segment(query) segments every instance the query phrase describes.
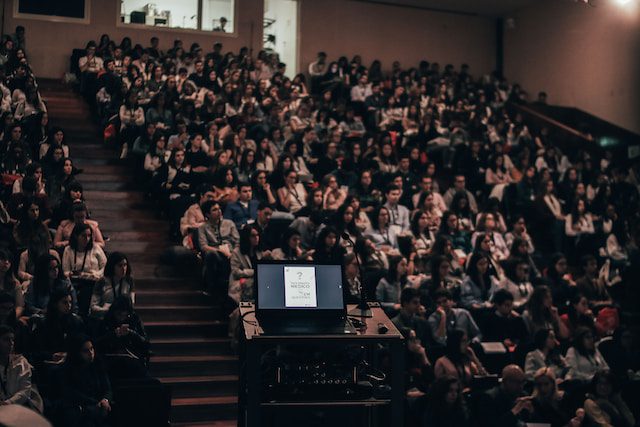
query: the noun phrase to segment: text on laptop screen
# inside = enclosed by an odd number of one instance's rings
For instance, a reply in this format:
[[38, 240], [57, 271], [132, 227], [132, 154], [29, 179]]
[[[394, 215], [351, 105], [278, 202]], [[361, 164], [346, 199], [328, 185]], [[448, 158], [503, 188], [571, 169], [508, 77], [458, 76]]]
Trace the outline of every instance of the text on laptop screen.
[[258, 304], [259, 309], [303, 309], [334, 310], [343, 309], [342, 277], [341, 266], [337, 265], [269, 264], [257, 264]]

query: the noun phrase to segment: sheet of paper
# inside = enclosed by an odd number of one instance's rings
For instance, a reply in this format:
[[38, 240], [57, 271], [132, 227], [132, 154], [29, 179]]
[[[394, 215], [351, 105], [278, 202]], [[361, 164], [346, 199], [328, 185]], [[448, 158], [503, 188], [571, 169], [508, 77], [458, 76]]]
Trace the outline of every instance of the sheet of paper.
[[285, 294], [285, 306], [289, 308], [317, 307], [316, 276], [315, 267], [303, 266], [285, 266], [284, 276]]

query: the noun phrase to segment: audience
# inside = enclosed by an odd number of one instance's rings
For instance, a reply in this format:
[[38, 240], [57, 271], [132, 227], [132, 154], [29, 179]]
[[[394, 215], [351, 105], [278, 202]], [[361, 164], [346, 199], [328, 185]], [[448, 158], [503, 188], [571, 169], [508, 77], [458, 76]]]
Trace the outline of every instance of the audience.
[[[80, 89], [124, 157], [130, 157], [154, 208], [170, 222], [171, 238], [202, 259], [204, 287], [218, 304], [254, 300], [252, 272], [258, 259], [299, 260], [345, 264], [345, 297], [354, 303], [362, 286], [370, 300], [377, 300], [407, 338], [407, 353], [427, 399], [422, 409], [425, 425], [466, 425], [475, 417], [481, 425], [508, 426], [530, 421], [575, 426], [586, 420], [625, 426], [635, 422], [618, 393], [617, 382], [634, 378], [639, 369], [633, 333], [617, 322], [613, 328], [598, 318], [629, 307], [637, 312], [637, 300], [624, 300], [633, 293], [633, 269], [638, 221], [638, 190], [633, 163], [609, 150], [571, 149], [563, 140], [519, 115], [510, 105], [524, 92], [497, 74], [473, 76], [469, 68], [424, 61], [404, 70], [398, 62], [387, 73], [379, 61], [366, 68], [359, 57], [334, 61], [321, 52], [309, 68], [309, 77], [286, 78], [276, 53], [225, 53], [219, 42], [208, 55], [199, 45], [162, 52], [157, 37], [147, 49], [126, 39], [122, 44], [89, 42], [78, 61]], [[2, 103], [0, 158], [3, 237], [0, 250], [0, 324], [14, 328], [16, 346], [46, 378], [54, 366], [64, 366], [68, 425], [104, 425], [111, 409], [108, 376], [145, 371], [149, 343], [135, 308], [134, 284], [127, 256], [115, 250], [90, 214], [63, 129], [49, 125], [46, 107], [24, 52], [24, 35], [2, 45], [0, 60]], [[500, 366], [495, 366], [478, 344], [482, 341], [503, 343], [509, 352]], [[485, 393], [474, 389], [473, 375], [501, 374], [501, 385]], [[116, 368], [106, 353], [134, 352], [140, 366]], [[571, 383], [586, 385], [592, 381], [595, 387], [588, 399], [571, 406], [568, 402], [580, 400]], [[82, 318], [101, 332], [91, 339], [76, 337], [88, 331]], [[534, 384], [533, 396], [523, 393], [527, 377]], [[470, 388], [473, 396], [468, 405], [462, 391]], [[601, 372], [610, 367], [616, 381]]]

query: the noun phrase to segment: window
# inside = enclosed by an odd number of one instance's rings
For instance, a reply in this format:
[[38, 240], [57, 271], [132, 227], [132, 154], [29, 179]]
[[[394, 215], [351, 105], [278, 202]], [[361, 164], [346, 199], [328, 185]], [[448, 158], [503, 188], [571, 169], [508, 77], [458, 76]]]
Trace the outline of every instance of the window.
[[[234, 0], [202, 0], [202, 30], [207, 31], [221, 31], [232, 33], [235, 31], [234, 26]], [[226, 20], [224, 27], [220, 22]]]
[[193, 30], [234, 32], [235, 0], [154, 0], [150, 2], [146, 0], [121, 0], [121, 22], [128, 24], [135, 24], [159, 27], [189, 29]]
[[68, 0], [60, 2], [56, 1], [36, 0], [14, 0], [14, 18], [33, 19], [60, 22], [89, 23], [90, 4], [90, 0]]

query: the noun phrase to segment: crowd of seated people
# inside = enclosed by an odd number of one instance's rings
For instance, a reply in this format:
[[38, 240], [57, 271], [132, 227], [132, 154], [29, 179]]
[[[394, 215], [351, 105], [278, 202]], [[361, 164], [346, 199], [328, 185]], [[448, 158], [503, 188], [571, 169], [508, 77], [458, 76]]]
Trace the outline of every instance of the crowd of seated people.
[[[126, 37], [119, 44], [103, 35], [99, 46], [91, 41], [79, 63], [82, 92], [95, 105], [108, 142], [117, 146], [122, 157], [131, 159], [158, 211], [169, 219], [172, 237], [203, 260], [203, 289], [221, 305], [253, 300], [253, 269], [259, 259], [302, 260], [345, 264], [345, 301], [354, 303], [362, 290], [370, 300], [377, 300], [407, 338], [407, 395], [413, 424], [466, 426], [477, 413], [480, 425], [516, 426], [528, 421], [560, 426], [636, 424], [627, 391], [638, 381], [638, 348], [634, 331], [624, 328], [622, 310], [638, 310], [633, 280], [638, 278], [638, 166], [589, 147], [563, 152], [546, 128], [533, 127], [509, 106], [526, 102], [526, 92], [496, 74], [475, 77], [467, 64], [456, 67], [425, 61], [408, 69], [395, 62], [387, 73], [378, 60], [367, 67], [359, 56], [331, 61], [321, 52], [306, 73], [286, 78], [286, 67], [274, 53], [224, 52], [222, 44], [185, 46], [179, 39], [165, 53], [155, 45], [146, 48]], [[62, 266], [78, 266], [77, 253], [88, 254], [92, 278], [102, 258], [99, 243], [87, 248], [87, 237], [97, 234], [82, 217], [72, 219], [80, 231], [73, 248], [65, 249]], [[484, 393], [481, 379], [493, 375], [501, 377], [500, 384]], [[231, 313], [231, 336], [237, 336], [237, 313]], [[625, 352], [612, 351], [612, 341]]]
[[[101, 234], [98, 218], [91, 218], [90, 207], [84, 199], [79, 169], [74, 166], [64, 130], [49, 123], [47, 110], [23, 47], [13, 38], [2, 39], [0, 73], [0, 90], [2, 94], [2, 118], [0, 122], [0, 171], [2, 175], [0, 190], [0, 405], [22, 405], [44, 414], [57, 425], [74, 426], [108, 426], [113, 398], [110, 379], [147, 377], [148, 339], [143, 326], [133, 307], [134, 284], [127, 256], [107, 245], [108, 238]], [[25, 41], [23, 32], [17, 40]]]

